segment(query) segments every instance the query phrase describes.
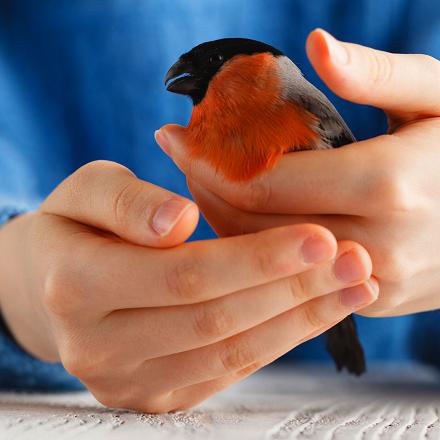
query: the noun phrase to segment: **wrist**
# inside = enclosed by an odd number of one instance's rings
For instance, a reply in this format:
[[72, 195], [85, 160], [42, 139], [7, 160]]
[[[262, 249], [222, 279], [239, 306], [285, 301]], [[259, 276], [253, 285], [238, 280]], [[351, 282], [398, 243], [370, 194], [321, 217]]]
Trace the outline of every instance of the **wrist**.
[[[11, 290], [11, 280], [18, 277], [14, 277], [14, 268], [16, 265], [16, 257], [23, 242], [22, 229], [22, 216], [20, 212], [12, 208], [5, 208], [0, 211], [0, 310], [4, 309], [4, 304], [7, 300], [6, 293]], [[20, 235], [22, 239], [19, 239]]]
[[16, 215], [0, 228], [0, 311], [7, 326], [16, 341], [26, 350], [36, 357], [44, 358], [48, 345], [53, 346], [51, 339], [48, 335], [48, 329], [42, 318], [42, 312], [39, 306], [38, 291], [39, 287], [33, 276], [37, 263], [29, 251], [32, 247], [29, 243], [33, 223], [38, 214], [33, 212], [20, 215]]

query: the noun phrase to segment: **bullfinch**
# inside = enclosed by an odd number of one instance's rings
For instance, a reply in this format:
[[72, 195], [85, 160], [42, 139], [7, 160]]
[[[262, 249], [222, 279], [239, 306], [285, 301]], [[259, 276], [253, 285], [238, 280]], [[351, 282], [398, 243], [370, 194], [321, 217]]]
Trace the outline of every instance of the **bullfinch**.
[[[204, 160], [218, 173], [231, 182], [245, 182], [274, 167], [283, 154], [304, 150], [336, 148], [355, 141], [354, 136], [338, 112], [325, 95], [304, 78], [298, 67], [278, 49], [259, 41], [241, 38], [225, 38], [200, 44], [181, 56], [165, 75], [165, 83], [168, 91], [189, 96], [193, 104], [191, 119], [185, 130], [185, 141], [190, 157]], [[365, 356], [357, 334], [354, 318], [350, 315], [327, 332], [327, 349], [335, 361], [338, 370], [345, 368], [351, 373], [359, 375], [365, 371]]]

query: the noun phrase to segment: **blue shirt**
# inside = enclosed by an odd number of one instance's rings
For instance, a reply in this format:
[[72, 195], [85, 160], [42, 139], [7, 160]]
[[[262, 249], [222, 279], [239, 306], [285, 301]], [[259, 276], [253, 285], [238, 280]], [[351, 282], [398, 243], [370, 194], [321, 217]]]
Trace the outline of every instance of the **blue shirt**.
[[[85, 163], [97, 159], [113, 160], [129, 167], [141, 178], [188, 196], [184, 177], [154, 143], [153, 131], [165, 123], [173, 122], [186, 124], [191, 111], [191, 102], [166, 92], [163, 86], [163, 75], [179, 55], [201, 42], [228, 36], [247, 37], [265, 41], [279, 48], [292, 58], [310, 80], [329, 96], [360, 140], [386, 131], [386, 121], [381, 111], [344, 102], [329, 91], [314, 73], [305, 55], [304, 45], [307, 34], [316, 27], [326, 28], [338, 38], [393, 52], [428, 53], [440, 59], [440, 3], [435, 0], [319, 0], [230, 0], [155, 0], [75, 0], [0, 0], [0, 221], [6, 221], [11, 214], [35, 208], [61, 180]], [[440, 365], [438, 311], [423, 314], [383, 319], [357, 318], [368, 359], [418, 359]], [[50, 365], [34, 359], [20, 349], [4, 329], [0, 333], [0, 386], [4, 388], [53, 389], [74, 388], [80, 385], [57, 365]], [[290, 358], [329, 359], [318, 337], [289, 353]], [[202, 219], [194, 239], [213, 237], [213, 233]]]

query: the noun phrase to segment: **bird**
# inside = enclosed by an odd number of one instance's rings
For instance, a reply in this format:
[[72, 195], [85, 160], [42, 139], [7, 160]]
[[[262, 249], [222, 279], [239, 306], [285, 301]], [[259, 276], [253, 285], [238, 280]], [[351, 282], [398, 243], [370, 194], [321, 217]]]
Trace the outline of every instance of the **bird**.
[[[337, 148], [357, 141], [342, 117], [326, 96], [306, 79], [293, 61], [280, 50], [266, 43], [246, 38], [223, 38], [199, 44], [180, 56], [167, 72], [165, 78], [166, 89], [170, 92], [187, 96], [192, 100], [192, 114], [183, 134], [189, 157], [204, 160], [213, 170], [231, 182], [244, 183], [273, 168], [284, 154], [304, 150], [315, 150]], [[334, 360], [338, 371], [345, 369], [351, 374], [360, 375], [366, 371], [365, 355], [357, 331], [354, 317], [350, 315], [326, 332], [326, 348]]]

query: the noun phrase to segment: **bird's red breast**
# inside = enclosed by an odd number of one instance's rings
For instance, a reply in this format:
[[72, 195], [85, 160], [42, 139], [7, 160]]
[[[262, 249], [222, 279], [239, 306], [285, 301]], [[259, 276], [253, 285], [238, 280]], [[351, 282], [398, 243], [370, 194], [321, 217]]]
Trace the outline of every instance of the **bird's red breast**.
[[318, 141], [318, 135], [312, 127], [316, 125], [316, 117], [302, 108], [283, 98], [283, 83], [278, 70], [277, 59], [267, 52], [250, 56], [246, 55], [235, 57], [224, 65], [222, 69], [212, 78], [205, 96], [201, 102], [194, 107], [190, 122], [186, 129], [186, 143], [192, 156], [196, 158], [202, 158], [231, 181], [245, 181], [274, 166], [283, 153], [296, 150], [312, 149]]

